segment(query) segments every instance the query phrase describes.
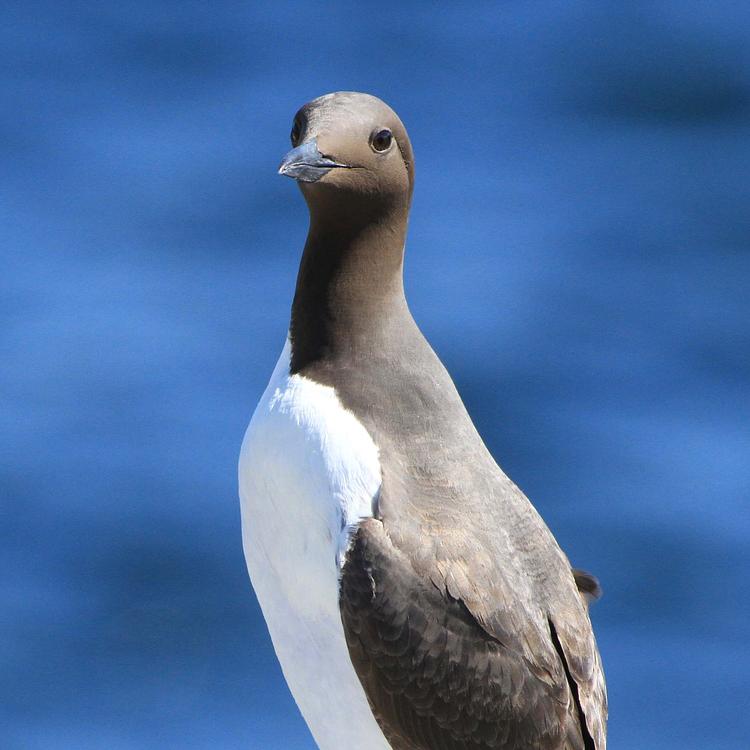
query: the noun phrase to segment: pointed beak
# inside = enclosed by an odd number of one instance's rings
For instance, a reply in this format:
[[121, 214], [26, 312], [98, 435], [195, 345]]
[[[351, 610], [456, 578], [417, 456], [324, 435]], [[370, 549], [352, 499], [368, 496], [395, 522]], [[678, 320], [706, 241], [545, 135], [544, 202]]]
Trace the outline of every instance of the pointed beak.
[[303, 182], [314, 182], [318, 180], [334, 168], [349, 168], [349, 165], [339, 163], [321, 154], [317, 147], [316, 139], [312, 139], [288, 152], [284, 157], [278, 169], [278, 173]]

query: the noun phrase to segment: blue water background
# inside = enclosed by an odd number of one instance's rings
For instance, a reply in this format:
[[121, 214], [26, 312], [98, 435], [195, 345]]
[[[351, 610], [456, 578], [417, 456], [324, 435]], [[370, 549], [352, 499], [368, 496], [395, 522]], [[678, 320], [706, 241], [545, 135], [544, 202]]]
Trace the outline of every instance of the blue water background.
[[2, 4], [0, 31], [0, 400], [0, 746], [5, 750], [198, 748], [311, 750], [315, 747], [285, 687], [245, 571], [240, 537], [235, 464], [243, 430], [281, 349], [307, 217], [295, 184], [274, 174], [298, 105], [338, 88], [370, 91], [390, 102], [408, 126], [416, 153], [417, 183], [408, 244], [406, 285], [413, 312], [457, 382], [475, 422], [502, 466], [531, 497], [574, 562], [598, 574], [606, 593], [592, 614], [608, 676], [611, 705], [610, 745], [615, 750], [741, 750], [748, 747], [750, 519], [750, 4], [739, 2], [567, 2], [420, 3], [42, 2]]

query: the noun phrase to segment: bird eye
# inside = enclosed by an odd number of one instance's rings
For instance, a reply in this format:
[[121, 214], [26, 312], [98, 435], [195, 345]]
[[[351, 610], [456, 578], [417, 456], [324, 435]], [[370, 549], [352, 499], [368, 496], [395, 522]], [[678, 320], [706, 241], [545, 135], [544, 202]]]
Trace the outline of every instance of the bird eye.
[[290, 135], [291, 143], [294, 148], [298, 145], [301, 134], [301, 125], [299, 119], [295, 119], [292, 128]]
[[386, 152], [391, 145], [393, 138], [392, 132], [388, 129], [382, 129], [375, 132], [371, 139], [371, 147], [377, 152]]

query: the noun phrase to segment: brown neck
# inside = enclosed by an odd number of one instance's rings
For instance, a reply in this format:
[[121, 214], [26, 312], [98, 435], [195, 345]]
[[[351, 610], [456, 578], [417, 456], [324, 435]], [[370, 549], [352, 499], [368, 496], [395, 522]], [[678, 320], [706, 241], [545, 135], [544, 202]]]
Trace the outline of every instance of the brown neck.
[[290, 335], [292, 346], [291, 372], [295, 373], [316, 362], [350, 354], [361, 354], [376, 345], [380, 335], [403, 315], [409, 315], [404, 296], [402, 270], [408, 214], [408, 201], [346, 203], [332, 192], [327, 195], [316, 190], [316, 195], [306, 195], [310, 209], [310, 226], [299, 270], [291, 316]]

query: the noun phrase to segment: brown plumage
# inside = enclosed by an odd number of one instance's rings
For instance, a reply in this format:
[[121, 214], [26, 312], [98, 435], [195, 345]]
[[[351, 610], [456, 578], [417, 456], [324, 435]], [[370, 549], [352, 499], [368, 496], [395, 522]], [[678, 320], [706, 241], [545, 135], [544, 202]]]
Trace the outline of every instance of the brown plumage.
[[[376, 718], [393, 750], [605, 750], [607, 704], [604, 677], [585, 602], [600, 592], [595, 578], [572, 568], [544, 523], [527, 499], [495, 463], [475, 429], [450, 378], [414, 322], [404, 298], [402, 276], [403, 250], [414, 175], [414, 159], [406, 130], [394, 112], [379, 100], [363, 94], [339, 93], [310, 102], [297, 114], [295, 144], [314, 144], [330, 167], [311, 167], [298, 178], [311, 213], [310, 230], [301, 265], [291, 318], [292, 372], [333, 387], [344, 406], [356, 415], [378, 446], [383, 477], [376, 516], [355, 529], [340, 579], [340, 610], [350, 656]], [[390, 132], [394, 142], [382, 152], [373, 146], [374, 134]], [[282, 170], [303, 169], [290, 161]]]

